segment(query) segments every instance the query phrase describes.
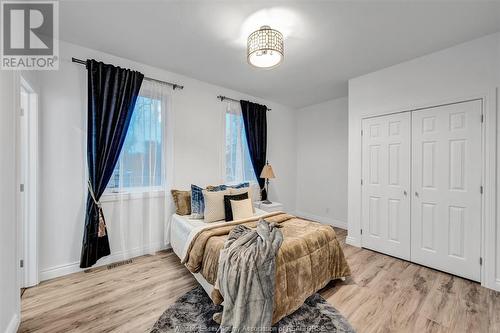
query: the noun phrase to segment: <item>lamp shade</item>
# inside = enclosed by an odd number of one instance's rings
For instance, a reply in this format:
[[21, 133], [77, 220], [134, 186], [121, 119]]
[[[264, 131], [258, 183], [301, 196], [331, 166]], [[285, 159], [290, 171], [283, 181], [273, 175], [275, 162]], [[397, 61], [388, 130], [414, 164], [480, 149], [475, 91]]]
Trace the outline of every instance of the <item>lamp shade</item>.
[[261, 175], [260, 173], [260, 178], [272, 179], [276, 178], [271, 165], [270, 164], [266, 164], [262, 170]]

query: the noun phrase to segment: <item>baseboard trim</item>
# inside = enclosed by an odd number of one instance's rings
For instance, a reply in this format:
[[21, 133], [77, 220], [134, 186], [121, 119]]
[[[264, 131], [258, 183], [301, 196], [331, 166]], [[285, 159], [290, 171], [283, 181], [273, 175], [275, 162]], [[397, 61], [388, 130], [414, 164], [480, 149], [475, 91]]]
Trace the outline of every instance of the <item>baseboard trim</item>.
[[[98, 267], [129, 259], [147, 254], [153, 252], [169, 249], [170, 248], [169, 244], [165, 245], [160, 243], [157, 243], [150, 246], [139, 247], [129, 250], [116, 252], [99, 260], [93, 267]], [[66, 275], [83, 271], [85, 270], [79, 267], [79, 261], [52, 267], [41, 271], [40, 274], [40, 281], [44, 281], [52, 279]]]
[[20, 318], [19, 314], [14, 314], [7, 327], [5, 331], [5, 333], [16, 333], [18, 330], [20, 323]]
[[500, 279], [498, 278], [496, 278], [495, 280], [495, 284], [494, 282], [493, 286], [489, 287], [489, 288], [500, 292]]
[[360, 242], [357, 238], [352, 237], [348, 235], [346, 238], [346, 244], [357, 247], [361, 247], [361, 243]]
[[324, 217], [312, 214], [301, 211], [295, 211], [296, 216], [326, 224], [343, 229], [347, 229], [347, 223], [348, 222], [339, 220], [326, 217]]

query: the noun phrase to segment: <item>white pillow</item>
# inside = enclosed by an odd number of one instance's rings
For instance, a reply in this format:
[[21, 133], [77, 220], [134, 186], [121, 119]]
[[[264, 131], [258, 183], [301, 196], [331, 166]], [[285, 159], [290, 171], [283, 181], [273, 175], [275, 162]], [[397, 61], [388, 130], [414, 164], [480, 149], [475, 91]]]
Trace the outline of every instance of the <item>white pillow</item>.
[[253, 207], [251, 199], [245, 199], [243, 200], [229, 200], [231, 201], [231, 205], [233, 217], [233, 220], [238, 220], [248, 218], [253, 216]]
[[215, 192], [203, 190], [204, 201], [205, 205], [204, 212], [204, 218], [205, 222], [212, 222], [221, 220], [225, 220], [224, 196], [229, 194], [229, 190], [217, 191], [213, 191]]

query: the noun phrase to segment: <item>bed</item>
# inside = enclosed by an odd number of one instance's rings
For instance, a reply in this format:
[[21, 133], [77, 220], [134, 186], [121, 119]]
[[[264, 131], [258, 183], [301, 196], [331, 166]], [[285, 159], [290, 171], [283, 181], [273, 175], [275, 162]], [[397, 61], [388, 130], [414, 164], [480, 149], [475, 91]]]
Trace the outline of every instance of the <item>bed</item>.
[[206, 223], [202, 220], [193, 220], [188, 217], [175, 215], [172, 217], [170, 239], [173, 250], [216, 304], [220, 304], [223, 300], [214, 286], [216, 282], [219, 254], [230, 231], [236, 225], [241, 224], [251, 228], [255, 226], [261, 217], [271, 223], [279, 224], [283, 235], [283, 242], [276, 258], [276, 286], [274, 302], [273, 323], [292, 313], [300, 307], [307, 298], [325, 286], [329, 281], [346, 277], [350, 275], [350, 270], [341, 247], [331, 226], [306, 220], [281, 212], [275, 212], [269, 213], [257, 210], [253, 217], [238, 221]]

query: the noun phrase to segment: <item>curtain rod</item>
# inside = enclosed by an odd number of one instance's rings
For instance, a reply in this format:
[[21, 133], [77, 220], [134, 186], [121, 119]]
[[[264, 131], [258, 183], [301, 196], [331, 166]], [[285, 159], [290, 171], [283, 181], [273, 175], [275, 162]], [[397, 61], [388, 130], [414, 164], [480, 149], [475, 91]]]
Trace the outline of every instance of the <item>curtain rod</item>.
[[[225, 100], [228, 100], [236, 102], [240, 102], [240, 100], [235, 99], [231, 98], [221, 95], [217, 96], [217, 97], [221, 102]], [[271, 111], [273, 109], [267, 108], [267, 111]]]
[[[174, 83], [163, 81], [148, 77], [145, 76], [144, 79], [151, 81], [153, 81], [171, 86], [172, 86], [173, 90], [179, 89], [181, 90], [185, 88], [183, 87], [185, 86]], [[84, 65], [86, 65], [86, 61], [72, 57], [72, 62]]]

